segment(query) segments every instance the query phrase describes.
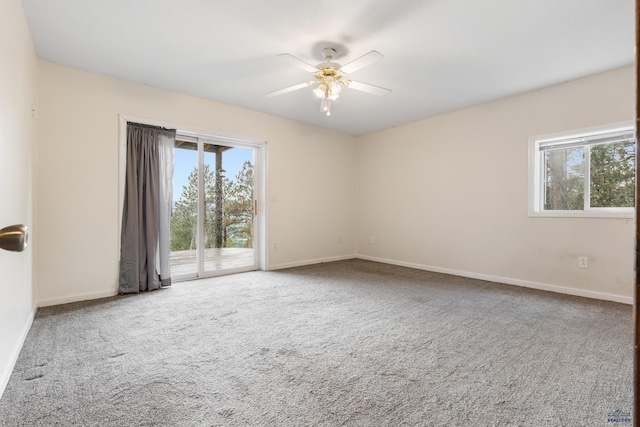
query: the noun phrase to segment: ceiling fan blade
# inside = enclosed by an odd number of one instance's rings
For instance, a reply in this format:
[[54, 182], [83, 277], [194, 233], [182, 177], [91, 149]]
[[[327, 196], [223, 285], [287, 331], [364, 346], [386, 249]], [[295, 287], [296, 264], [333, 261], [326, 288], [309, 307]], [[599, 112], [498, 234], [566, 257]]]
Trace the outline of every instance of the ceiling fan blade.
[[272, 97], [280, 95], [297, 90], [307, 87], [311, 86], [314, 82], [313, 81], [309, 81], [288, 87], [278, 90], [270, 92], [265, 95], [268, 97]]
[[313, 73], [319, 72], [317, 68], [287, 53], [279, 54], [277, 56], [298, 67], [308, 72]]
[[388, 94], [392, 92], [390, 89], [385, 88], [368, 84], [349, 80], [346, 86], [353, 89], [380, 96]]
[[348, 74], [365, 67], [370, 65], [384, 58], [382, 54], [374, 50], [362, 56], [341, 67], [340, 69], [343, 73]]

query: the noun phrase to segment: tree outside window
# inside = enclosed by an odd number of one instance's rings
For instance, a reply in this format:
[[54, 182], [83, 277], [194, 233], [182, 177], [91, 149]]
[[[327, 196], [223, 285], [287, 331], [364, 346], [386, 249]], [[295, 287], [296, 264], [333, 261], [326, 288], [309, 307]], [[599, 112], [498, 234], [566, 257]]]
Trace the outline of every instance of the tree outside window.
[[[221, 176], [222, 182], [222, 247], [242, 247], [249, 248], [253, 247], [253, 164], [249, 161], [245, 161], [241, 169], [233, 180]], [[196, 167], [189, 175], [187, 185], [183, 186], [182, 192], [174, 207], [171, 220], [172, 233], [171, 250], [176, 251], [196, 249], [198, 192], [198, 172]], [[215, 186], [215, 172], [205, 163], [203, 169], [205, 196], [205, 225], [204, 236], [205, 248], [212, 248], [215, 244], [217, 235], [214, 218], [216, 209]]]

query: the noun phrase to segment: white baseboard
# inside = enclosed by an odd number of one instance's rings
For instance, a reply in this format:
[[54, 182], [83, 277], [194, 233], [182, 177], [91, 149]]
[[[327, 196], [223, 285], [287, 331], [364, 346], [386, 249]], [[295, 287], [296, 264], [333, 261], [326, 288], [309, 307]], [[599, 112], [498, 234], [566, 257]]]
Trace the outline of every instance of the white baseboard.
[[357, 255], [358, 259], [368, 260], [378, 262], [412, 268], [416, 269], [441, 273], [470, 278], [535, 289], [595, 299], [611, 301], [633, 305], [634, 301], [633, 297], [629, 297], [618, 295], [580, 289], [565, 287], [543, 283], [535, 282], [471, 272], [412, 263], [363, 255]]
[[117, 295], [117, 288], [112, 290], [92, 293], [73, 295], [62, 297], [50, 299], [38, 300], [37, 307], [44, 307], [76, 302], [109, 297]]
[[353, 254], [323, 258], [307, 260], [299, 261], [288, 263], [277, 264], [269, 266], [269, 270], [278, 270], [283, 269], [303, 266], [316, 264], [328, 262], [339, 261], [357, 258], [357, 254]]
[[4, 392], [19, 356], [21, 350], [23, 346], [36, 314], [37, 307], [34, 307], [23, 327], [19, 337], [18, 342], [16, 342], [12, 351], [10, 359], [6, 366], [4, 367], [0, 376], [0, 398]]
[[[625, 296], [549, 284], [478, 273], [407, 262], [358, 254], [351, 254], [338, 256], [305, 260], [279, 264], [270, 265], [268, 270], [278, 270], [322, 263], [346, 260], [354, 258], [434, 272], [500, 283], [535, 289], [595, 299], [611, 301], [632, 305], [634, 304], [634, 298]], [[43, 307], [108, 297], [117, 295], [117, 289], [106, 291], [75, 295], [38, 301], [37, 307]]]

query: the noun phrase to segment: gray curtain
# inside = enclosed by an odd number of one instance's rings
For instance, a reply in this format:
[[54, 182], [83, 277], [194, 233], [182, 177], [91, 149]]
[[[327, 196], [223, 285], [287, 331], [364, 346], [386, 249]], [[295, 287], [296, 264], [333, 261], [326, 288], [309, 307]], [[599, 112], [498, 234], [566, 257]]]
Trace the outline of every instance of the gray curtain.
[[[132, 123], [127, 123], [127, 148], [125, 189], [121, 236], [121, 246], [119, 280], [119, 294], [153, 290], [171, 284], [169, 271], [161, 271], [160, 259], [168, 259], [168, 253], [160, 254], [161, 204], [166, 206], [166, 194], [160, 194], [161, 188], [166, 189], [166, 185], [161, 185], [161, 180], [166, 179], [159, 171], [166, 169], [160, 166], [160, 162], [166, 162], [166, 155], [161, 153], [160, 141], [174, 145], [175, 139], [175, 130], [171, 130]], [[163, 251], [169, 251], [168, 245], [163, 245]]]

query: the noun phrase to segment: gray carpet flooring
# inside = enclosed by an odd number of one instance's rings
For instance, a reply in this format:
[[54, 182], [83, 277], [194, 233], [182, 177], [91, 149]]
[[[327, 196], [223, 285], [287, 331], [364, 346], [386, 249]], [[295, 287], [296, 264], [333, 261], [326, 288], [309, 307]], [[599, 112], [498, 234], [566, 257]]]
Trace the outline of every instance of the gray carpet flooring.
[[350, 260], [271, 272], [253, 272], [182, 283], [154, 292], [39, 309], [0, 404], [0, 426], [544, 426], [621, 426], [607, 418], [617, 410], [631, 413], [633, 365], [632, 307], [626, 305], [567, 296], [359, 260]]

